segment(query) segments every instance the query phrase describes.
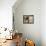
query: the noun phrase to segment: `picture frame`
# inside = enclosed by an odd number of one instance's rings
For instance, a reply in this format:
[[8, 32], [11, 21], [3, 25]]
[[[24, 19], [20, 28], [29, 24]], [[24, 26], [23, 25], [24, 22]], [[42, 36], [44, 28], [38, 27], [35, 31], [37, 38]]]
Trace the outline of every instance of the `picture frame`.
[[23, 24], [34, 24], [34, 15], [23, 15]]

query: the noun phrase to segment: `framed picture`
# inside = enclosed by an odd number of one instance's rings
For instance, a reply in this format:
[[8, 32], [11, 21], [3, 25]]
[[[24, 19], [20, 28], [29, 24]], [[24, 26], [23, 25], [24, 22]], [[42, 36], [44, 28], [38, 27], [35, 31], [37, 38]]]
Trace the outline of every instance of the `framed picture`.
[[23, 24], [34, 24], [34, 15], [23, 15]]

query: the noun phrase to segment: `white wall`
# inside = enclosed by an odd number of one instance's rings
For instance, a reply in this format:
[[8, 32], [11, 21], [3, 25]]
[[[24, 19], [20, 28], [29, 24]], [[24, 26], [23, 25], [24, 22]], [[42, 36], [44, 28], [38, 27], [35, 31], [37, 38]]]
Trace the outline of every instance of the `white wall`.
[[15, 0], [0, 0], [0, 27], [6, 27], [10, 29], [12, 28], [12, 8], [13, 4], [17, 1]]
[[[41, 27], [40, 22], [40, 15], [41, 17], [40, 12], [40, 7], [41, 9], [40, 4], [41, 6], [40, 1], [41, 0], [23, 0], [23, 1], [17, 8], [16, 10], [16, 8], [14, 9], [13, 7], [15, 19], [15, 28], [19, 31], [17, 32], [22, 32], [23, 33], [25, 38], [28, 37], [26, 38], [31, 39], [35, 41], [36, 45], [37, 46], [42, 46], [40, 45], [41, 43], [41, 33], [40, 35], [41, 31], [40, 25]], [[34, 17], [34, 24], [23, 24], [23, 15], [32, 15], [33, 13]], [[14, 6], [16, 6], [15, 4]]]
[[46, 0], [42, 0], [41, 3], [41, 37], [42, 39], [41, 38], [42, 42], [42, 46], [46, 46]]

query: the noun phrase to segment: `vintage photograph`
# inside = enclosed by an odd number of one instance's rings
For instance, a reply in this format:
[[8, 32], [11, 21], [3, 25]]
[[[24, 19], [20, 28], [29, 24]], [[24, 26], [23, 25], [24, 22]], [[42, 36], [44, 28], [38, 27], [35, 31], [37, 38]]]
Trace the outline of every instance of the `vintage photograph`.
[[34, 24], [34, 15], [24, 15], [23, 18], [23, 24]]

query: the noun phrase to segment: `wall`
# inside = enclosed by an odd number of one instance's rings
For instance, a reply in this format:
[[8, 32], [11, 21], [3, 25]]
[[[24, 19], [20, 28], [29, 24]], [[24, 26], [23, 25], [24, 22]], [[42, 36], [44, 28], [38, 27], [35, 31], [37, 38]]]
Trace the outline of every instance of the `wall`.
[[[40, 35], [41, 31], [41, 29], [40, 25], [41, 27], [40, 22], [40, 15], [41, 17], [40, 10], [41, 12], [40, 8], [41, 8], [40, 4], [41, 6], [40, 2], [42, 1], [38, 0], [23, 0], [23, 2], [21, 2], [21, 4], [16, 8], [17, 7], [13, 7], [14, 16], [15, 22], [14, 21], [15, 25], [15, 28], [19, 31], [17, 32], [22, 32], [23, 33], [23, 37], [26, 38], [34, 40], [36, 44], [36, 46], [41, 46], [41, 33]], [[23, 24], [23, 15], [32, 15], [33, 13], [34, 17], [34, 24]], [[14, 6], [16, 6], [15, 4]]]
[[46, 0], [42, 0], [41, 3], [41, 36], [42, 46], [46, 46]]
[[10, 29], [12, 28], [12, 8], [13, 4], [17, 1], [15, 0], [0, 0], [0, 27], [6, 27]]

